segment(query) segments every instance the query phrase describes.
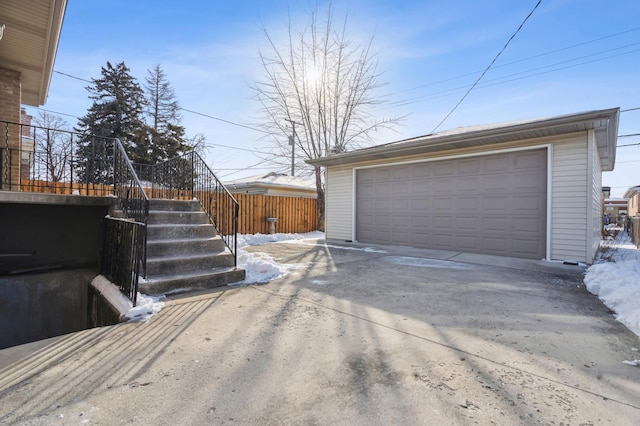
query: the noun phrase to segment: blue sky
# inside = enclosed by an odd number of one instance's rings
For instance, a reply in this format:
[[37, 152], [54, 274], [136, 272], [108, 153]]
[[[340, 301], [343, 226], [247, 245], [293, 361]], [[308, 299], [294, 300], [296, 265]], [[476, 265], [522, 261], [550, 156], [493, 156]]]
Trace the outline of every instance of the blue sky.
[[[143, 0], [69, 1], [54, 70], [84, 79], [97, 78], [104, 63], [124, 61], [142, 84], [148, 68], [160, 63], [172, 84], [182, 107], [233, 122], [255, 126], [258, 122], [258, 104], [252, 97], [251, 84], [262, 77], [257, 50], [265, 47], [262, 25], [279, 38], [289, 18], [303, 24], [316, 1], [198, 1], [194, 0], [171, 3]], [[550, 116], [613, 107], [631, 109], [640, 107], [640, 3], [636, 0], [544, 0], [480, 83], [439, 129]], [[350, 37], [358, 43], [374, 35], [374, 48], [386, 86], [378, 92], [387, 102], [372, 112], [379, 117], [407, 117], [398, 129], [373, 135], [377, 144], [430, 133], [458, 101], [504, 45], [536, 3], [536, 0], [414, 0], [333, 0], [337, 16], [348, 15]], [[262, 150], [266, 143], [258, 132], [183, 111], [183, 122], [189, 134], [204, 133], [212, 146], [206, 157], [223, 181], [269, 171], [250, 150]], [[91, 104], [82, 81], [54, 72], [45, 109], [70, 115], [64, 118], [73, 126]], [[615, 172], [604, 173], [604, 185], [611, 185], [613, 195], [622, 195], [627, 187], [640, 184], [640, 146], [619, 147]], [[621, 113], [619, 134], [640, 133], [640, 110]], [[618, 145], [640, 144], [640, 136], [618, 139]]]

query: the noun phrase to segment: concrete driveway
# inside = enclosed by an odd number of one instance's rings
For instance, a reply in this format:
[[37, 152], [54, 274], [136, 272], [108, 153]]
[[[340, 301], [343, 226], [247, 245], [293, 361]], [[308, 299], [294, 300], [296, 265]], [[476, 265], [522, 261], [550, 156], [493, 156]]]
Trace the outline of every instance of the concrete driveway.
[[[354, 425], [425, 424], [450, 425], [583, 424], [640, 425], [640, 368], [625, 365], [622, 361], [640, 358], [638, 337], [614, 320], [606, 308], [582, 286], [582, 268], [465, 254], [392, 247], [310, 243], [304, 244], [276, 244], [248, 249], [269, 253], [279, 261], [297, 265], [290, 275], [265, 285], [233, 288], [175, 299], [151, 321], [84, 331], [39, 344], [41, 349], [0, 371], [0, 422], [27, 424], [345, 424]], [[0, 351], [0, 357], [15, 355], [19, 349]]]

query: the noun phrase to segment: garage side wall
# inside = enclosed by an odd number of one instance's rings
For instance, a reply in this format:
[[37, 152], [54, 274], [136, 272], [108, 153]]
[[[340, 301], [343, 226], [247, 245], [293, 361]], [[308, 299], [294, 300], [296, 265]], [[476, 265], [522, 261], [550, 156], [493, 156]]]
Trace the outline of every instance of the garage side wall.
[[589, 152], [591, 171], [590, 169], [591, 185], [590, 197], [591, 203], [590, 228], [586, 228], [590, 238], [589, 251], [587, 255], [586, 263], [592, 263], [598, 249], [601, 238], [602, 220], [602, 175], [600, 159], [594, 132], [590, 130], [588, 134]]
[[591, 209], [591, 205], [587, 205], [587, 200], [591, 200], [590, 186], [591, 178], [588, 174], [589, 164], [587, 149], [587, 132], [576, 136], [553, 143], [552, 173], [551, 232], [551, 248], [550, 259], [555, 260], [569, 260], [587, 262], [587, 238], [587, 230], [591, 231], [591, 223], [587, 223], [588, 210]]
[[326, 204], [325, 209], [326, 226], [325, 228], [326, 238], [345, 240], [351, 240], [353, 236], [352, 226], [353, 220], [353, 168], [349, 167], [329, 167], [327, 171], [326, 182]]

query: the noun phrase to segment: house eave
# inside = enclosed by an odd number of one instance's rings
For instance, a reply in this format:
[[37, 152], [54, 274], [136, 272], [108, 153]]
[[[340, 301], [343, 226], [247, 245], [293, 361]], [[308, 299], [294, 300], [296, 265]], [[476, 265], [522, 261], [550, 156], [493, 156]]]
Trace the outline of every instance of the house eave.
[[45, 0], [29, 2], [22, 0], [3, 0], [0, 4], [0, 19], [5, 25], [4, 35], [0, 42], [0, 67], [19, 72], [21, 84], [21, 103], [26, 105], [35, 106], [45, 105], [50, 84], [67, 4], [67, 0]]
[[619, 115], [619, 108], [607, 109], [516, 123], [497, 125], [495, 127], [449, 134], [445, 132], [433, 135], [428, 135], [406, 140], [345, 153], [337, 154], [307, 161], [310, 165], [319, 166], [327, 166], [344, 165], [367, 161], [384, 160], [397, 157], [443, 151], [454, 149], [479, 147], [493, 144], [561, 135], [593, 130], [600, 158], [602, 171], [610, 171], [614, 169]]

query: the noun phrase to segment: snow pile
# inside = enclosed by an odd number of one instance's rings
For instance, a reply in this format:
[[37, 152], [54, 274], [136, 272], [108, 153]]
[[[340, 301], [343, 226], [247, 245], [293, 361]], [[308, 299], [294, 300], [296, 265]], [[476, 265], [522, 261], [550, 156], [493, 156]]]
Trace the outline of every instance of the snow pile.
[[238, 234], [237, 239], [237, 245], [239, 249], [247, 246], [267, 244], [271, 243], [288, 242], [312, 239], [324, 239], [324, 233], [316, 231], [317, 232], [313, 232], [302, 234], [286, 234], [282, 233], [270, 234], [263, 234], [259, 233], [255, 234]]
[[584, 282], [588, 290], [599, 298], [605, 305], [616, 313], [616, 319], [622, 323], [640, 337], [640, 252], [631, 241], [629, 235], [620, 228], [616, 229], [610, 228], [606, 230], [613, 234], [601, 241], [600, 250], [596, 263], [587, 269]]
[[165, 296], [150, 296], [139, 293], [137, 295], [137, 306], [130, 309], [125, 316], [127, 319], [135, 321], [146, 321], [159, 312], [164, 307], [164, 303], [160, 301]]
[[294, 269], [306, 268], [309, 265], [295, 264], [280, 264], [269, 255], [265, 253], [255, 252], [249, 252], [243, 249], [248, 246], [275, 243], [300, 241], [304, 240], [324, 238], [324, 234], [320, 232], [313, 232], [304, 234], [284, 234], [280, 233], [272, 234], [246, 234], [238, 235], [238, 266], [245, 269], [246, 276], [245, 280], [237, 284], [265, 283], [284, 276]]

